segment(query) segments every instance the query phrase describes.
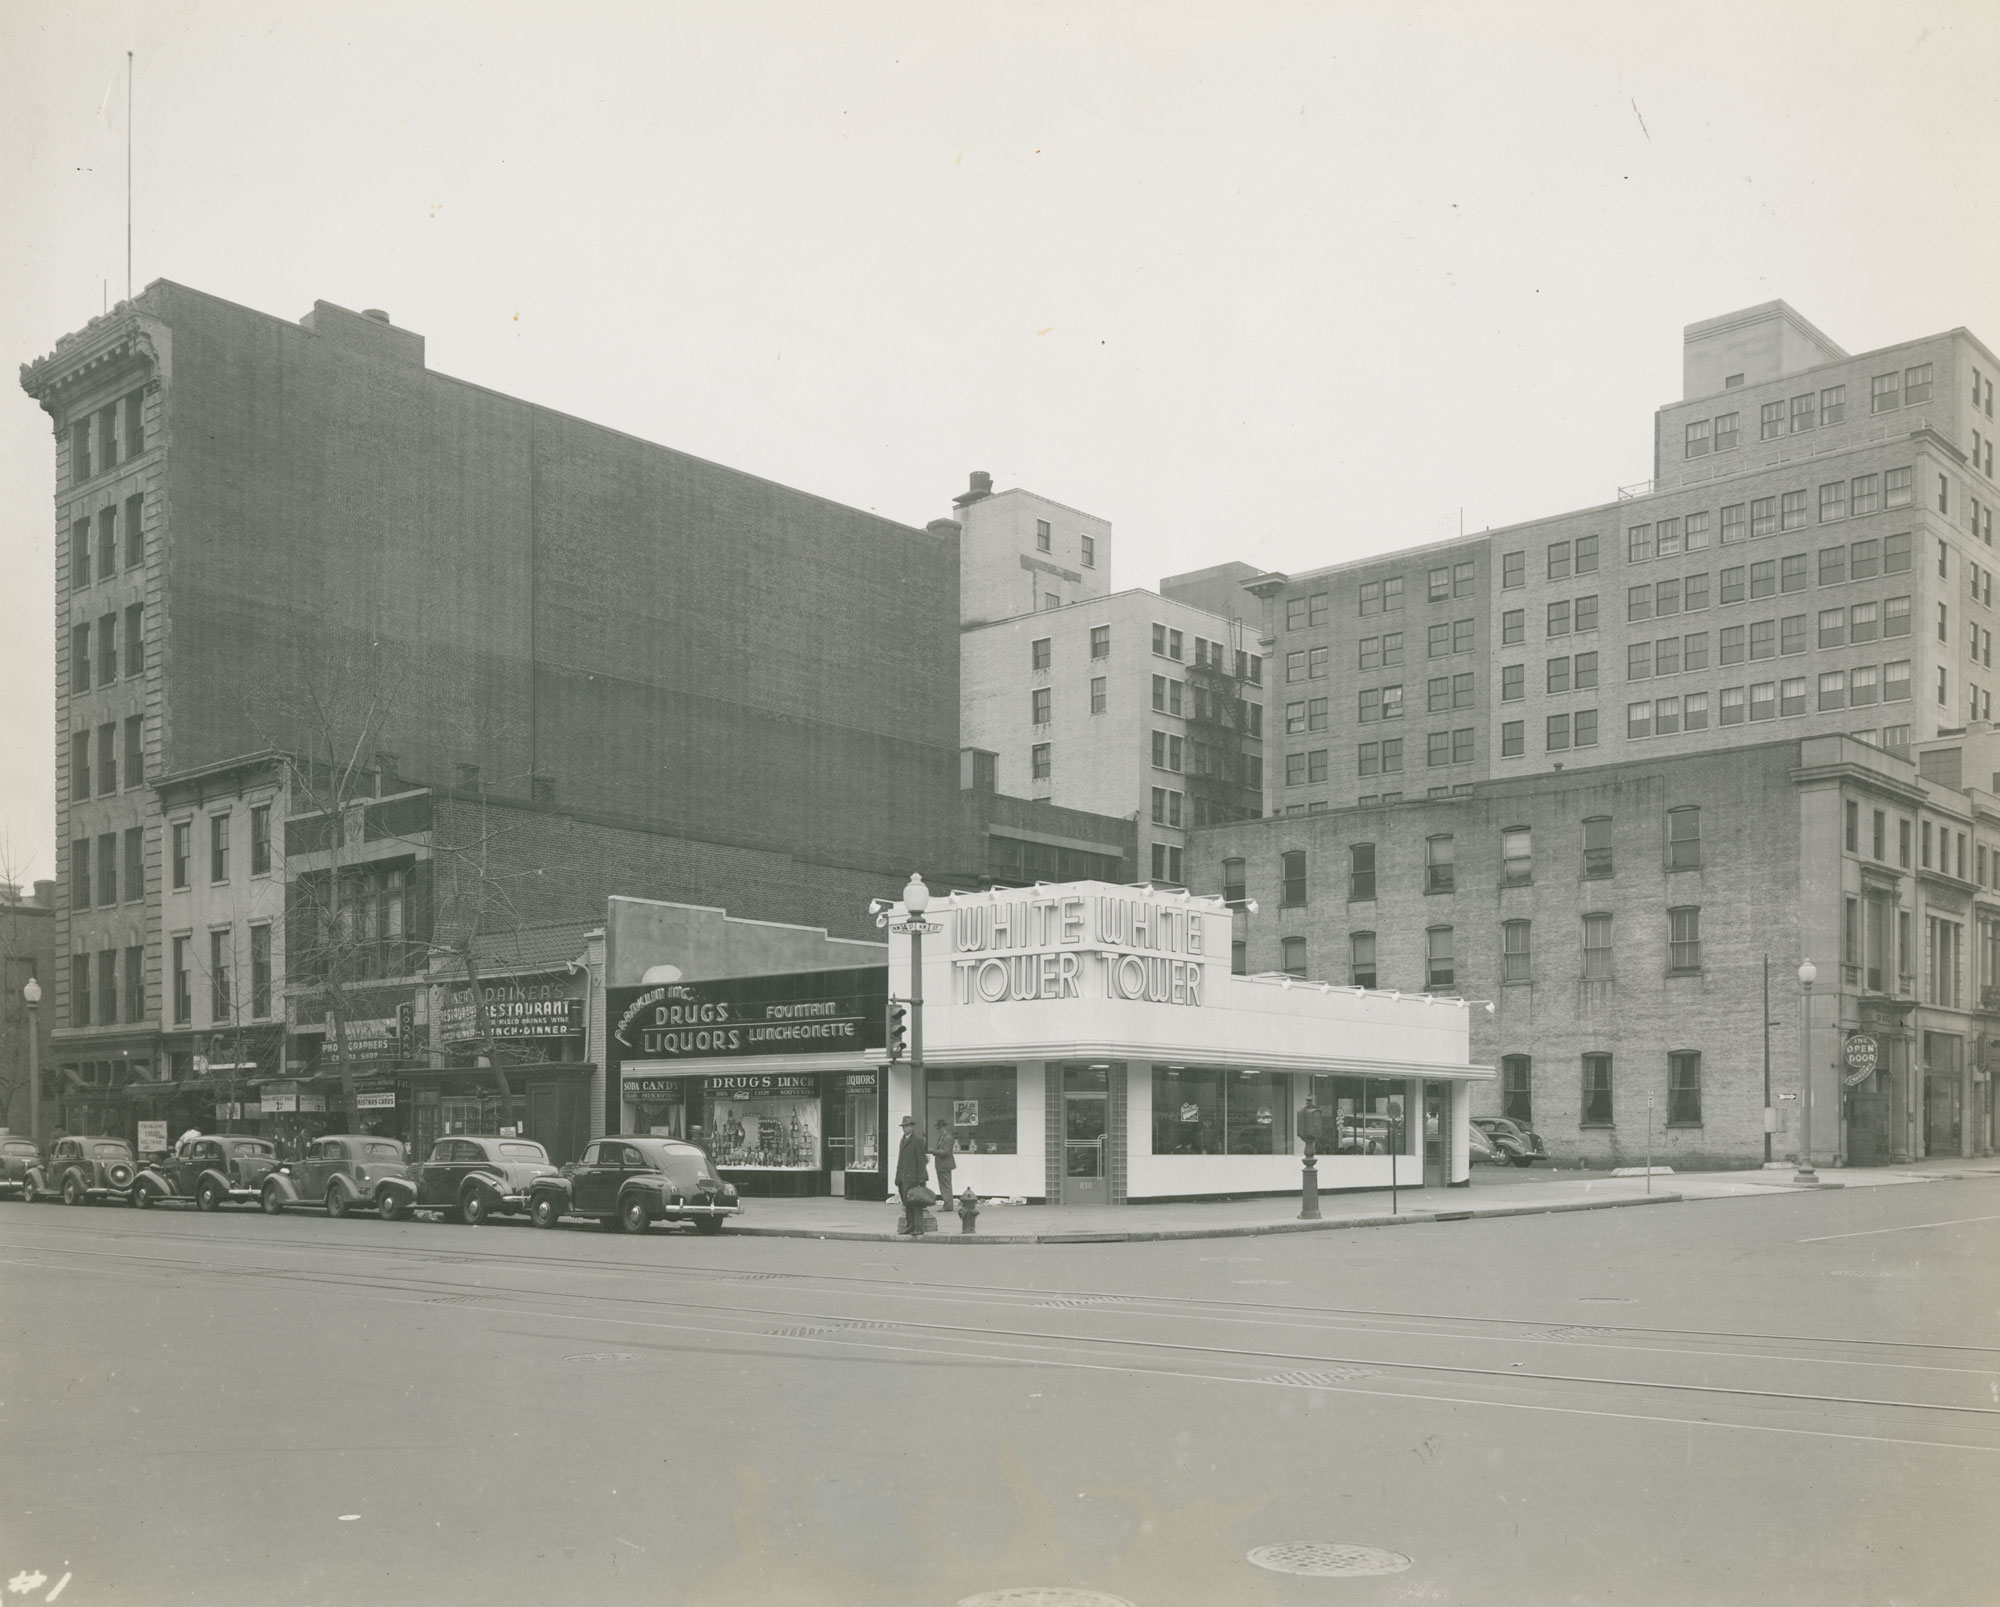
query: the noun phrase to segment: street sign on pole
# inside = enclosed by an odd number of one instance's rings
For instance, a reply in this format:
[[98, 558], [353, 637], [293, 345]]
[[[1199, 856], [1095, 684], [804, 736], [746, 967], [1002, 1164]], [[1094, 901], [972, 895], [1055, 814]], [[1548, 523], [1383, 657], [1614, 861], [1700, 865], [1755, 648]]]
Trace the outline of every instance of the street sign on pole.
[[943, 924], [917, 920], [905, 920], [888, 923], [888, 930], [897, 933], [935, 934], [943, 932]]

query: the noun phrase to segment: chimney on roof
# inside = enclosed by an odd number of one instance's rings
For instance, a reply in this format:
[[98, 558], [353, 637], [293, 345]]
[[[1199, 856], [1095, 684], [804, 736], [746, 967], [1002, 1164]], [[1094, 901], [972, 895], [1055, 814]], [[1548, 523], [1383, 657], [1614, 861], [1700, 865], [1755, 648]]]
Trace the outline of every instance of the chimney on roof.
[[54, 909], [56, 904], [56, 882], [51, 879], [38, 879], [33, 884], [33, 904], [48, 909]]
[[386, 310], [375, 308], [371, 308], [362, 310], [362, 316], [370, 320], [387, 325], [392, 323], [390, 315]]
[[954, 499], [954, 506], [962, 508], [992, 495], [992, 477], [987, 471], [972, 471], [969, 478], [969, 489]]

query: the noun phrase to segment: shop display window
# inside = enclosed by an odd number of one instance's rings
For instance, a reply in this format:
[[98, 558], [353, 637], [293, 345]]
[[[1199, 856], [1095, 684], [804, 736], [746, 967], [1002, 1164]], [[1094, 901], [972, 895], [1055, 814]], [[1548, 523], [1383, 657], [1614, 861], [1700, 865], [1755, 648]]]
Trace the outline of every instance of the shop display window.
[[1308, 1086], [1321, 1111], [1330, 1114], [1335, 1124], [1333, 1142], [1322, 1147], [1328, 1152], [1347, 1154], [1385, 1154], [1400, 1144], [1400, 1153], [1412, 1153], [1413, 1124], [1405, 1119], [1414, 1109], [1408, 1102], [1410, 1085], [1405, 1080], [1312, 1076]]
[[934, 1070], [928, 1073], [927, 1113], [929, 1118], [926, 1131], [934, 1141], [941, 1125], [949, 1131], [954, 1150], [960, 1153], [1015, 1154], [1018, 1147], [1017, 1098], [1017, 1072], [1012, 1066], [954, 1068], [947, 1072]]
[[463, 1134], [497, 1136], [506, 1131], [521, 1132], [525, 1123], [526, 1095], [516, 1094], [509, 1098], [495, 1094], [486, 1096], [441, 1096], [439, 1108], [440, 1135]]
[[1287, 1154], [1291, 1147], [1292, 1119], [1291, 1074], [1253, 1071], [1238, 1071], [1228, 1074], [1226, 1086], [1225, 1130], [1227, 1154]]
[[1292, 1077], [1287, 1073], [1156, 1065], [1153, 1070], [1153, 1154], [1270, 1154], [1290, 1152], [1294, 1127]]
[[731, 1091], [710, 1093], [708, 1100], [709, 1127], [707, 1136], [716, 1168], [814, 1169], [819, 1165], [819, 1100], [815, 1091], [774, 1093]]

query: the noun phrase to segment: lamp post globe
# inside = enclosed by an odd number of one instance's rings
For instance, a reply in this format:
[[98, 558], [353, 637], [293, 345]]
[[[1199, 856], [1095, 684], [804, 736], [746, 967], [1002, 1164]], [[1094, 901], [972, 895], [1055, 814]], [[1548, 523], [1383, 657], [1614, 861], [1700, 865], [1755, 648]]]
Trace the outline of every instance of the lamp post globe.
[[930, 896], [929, 891], [920, 874], [913, 874], [903, 893], [904, 907], [911, 918], [921, 918], [927, 910]]
[[1800, 964], [1797, 974], [1801, 989], [1802, 1097], [1801, 1137], [1795, 1183], [1815, 1186], [1818, 1180], [1812, 1164], [1811, 1142], [1813, 1091], [1812, 1085], [1811, 1008], [1812, 989], [1818, 972], [1808, 957]]

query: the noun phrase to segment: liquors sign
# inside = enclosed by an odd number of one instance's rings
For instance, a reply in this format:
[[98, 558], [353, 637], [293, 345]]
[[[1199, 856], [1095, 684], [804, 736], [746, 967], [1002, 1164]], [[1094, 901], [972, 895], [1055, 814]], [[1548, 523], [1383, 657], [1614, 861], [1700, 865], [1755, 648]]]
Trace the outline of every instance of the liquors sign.
[[607, 990], [614, 1050], [620, 1061], [756, 1056], [874, 1050], [885, 1045], [886, 966], [847, 970], [668, 984]]

